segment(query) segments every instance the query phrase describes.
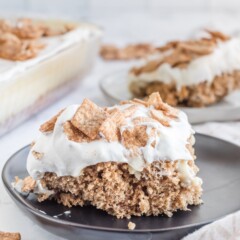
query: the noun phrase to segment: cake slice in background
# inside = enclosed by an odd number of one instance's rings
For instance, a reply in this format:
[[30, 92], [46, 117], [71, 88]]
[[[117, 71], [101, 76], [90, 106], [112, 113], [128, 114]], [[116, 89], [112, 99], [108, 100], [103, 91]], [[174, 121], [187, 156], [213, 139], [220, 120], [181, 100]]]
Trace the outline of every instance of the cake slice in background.
[[206, 37], [197, 40], [181, 41], [176, 41], [170, 42], [159, 48], [159, 54], [155, 54], [154, 59], [149, 61], [144, 65], [140, 67], [135, 67], [131, 69], [128, 76], [129, 88], [133, 95], [139, 97], [144, 97], [149, 95], [154, 92], [159, 92], [164, 101], [173, 106], [202, 107], [210, 105], [218, 102], [236, 89], [240, 88], [240, 38], [227, 36], [219, 32], [208, 31]]
[[48, 199], [54, 199], [60, 204], [70, 207], [78, 205], [82, 206], [90, 204], [119, 218], [135, 216], [164, 214], [171, 216], [176, 210], [189, 210], [188, 206], [201, 204], [202, 180], [196, 176], [198, 169], [195, 164], [194, 145], [194, 133], [185, 114], [163, 102], [158, 93], [153, 93], [147, 101], [136, 99], [124, 102], [119, 105], [103, 108], [98, 106], [86, 98], [81, 105], [72, 105], [64, 109], [40, 127], [40, 137], [33, 143], [27, 161], [27, 169], [30, 175], [23, 180], [17, 178], [14, 186], [18, 191], [27, 193], [32, 192], [37, 195], [38, 201], [44, 201]]

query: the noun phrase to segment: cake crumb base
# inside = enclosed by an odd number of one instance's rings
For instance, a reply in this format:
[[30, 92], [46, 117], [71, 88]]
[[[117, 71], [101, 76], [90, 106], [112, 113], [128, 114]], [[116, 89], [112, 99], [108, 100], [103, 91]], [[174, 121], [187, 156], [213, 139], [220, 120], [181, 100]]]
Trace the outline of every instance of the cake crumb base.
[[134, 230], [136, 228], [136, 224], [130, 221], [128, 224], [128, 229], [130, 230]]
[[233, 91], [240, 88], [240, 71], [233, 71], [235, 72], [222, 74], [221, 76], [216, 76], [211, 84], [207, 82], [203, 82], [195, 85], [188, 86], [184, 86], [178, 91], [175, 83], [166, 84], [162, 82], [157, 81], [153, 81], [142, 86], [139, 84], [140, 80], [132, 82], [129, 87], [131, 92], [137, 97], [145, 97], [155, 92], [159, 92], [164, 102], [166, 102], [172, 106], [176, 106], [180, 105], [190, 107], [202, 107], [210, 105], [218, 102], [222, 100], [226, 96]]
[[[119, 218], [131, 218], [131, 216], [142, 216], [159, 215], [164, 214], [170, 217], [178, 210], [189, 211], [188, 205], [198, 205], [202, 203], [201, 196], [202, 193], [201, 182], [197, 182], [193, 179], [183, 179], [181, 173], [178, 172], [178, 167], [179, 161], [155, 161], [147, 167], [140, 173], [136, 175], [129, 170], [129, 165], [125, 163], [121, 164], [114, 162], [101, 163], [91, 166], [85, 168], [83, 172], [79, 177], [65, 176], [59, 177], [54, 173], [46, 173], [41, 180], [42, 185], [54, 192], [54, 194], [43, 198], [41, 194], [38, 195], [38, 200], [43, 201], [49, 198], [54, 199], [60, 204], [68, 207], [77, 206], [92, 205], [99, 209], [103, 210]], [[193, 161], [188, 161], [187, 165], [195, 174], [199, 171]]]

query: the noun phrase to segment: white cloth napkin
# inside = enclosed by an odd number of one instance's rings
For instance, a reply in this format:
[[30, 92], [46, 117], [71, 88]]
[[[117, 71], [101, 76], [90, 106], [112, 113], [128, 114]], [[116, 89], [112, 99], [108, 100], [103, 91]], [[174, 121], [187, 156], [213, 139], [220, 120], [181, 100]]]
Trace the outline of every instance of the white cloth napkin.
[[193, 233], [188, 235], [181, 240], [240, 240], [240, 211], [238, 211], [210, 224], [207, 225], [201, 228]]

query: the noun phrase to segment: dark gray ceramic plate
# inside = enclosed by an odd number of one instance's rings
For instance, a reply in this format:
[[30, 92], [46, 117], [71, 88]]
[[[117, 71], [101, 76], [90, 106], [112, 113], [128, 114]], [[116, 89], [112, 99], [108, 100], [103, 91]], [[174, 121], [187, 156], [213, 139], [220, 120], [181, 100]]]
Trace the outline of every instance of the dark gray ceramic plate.
[[170, 218], [164, 216], [152, 217], [134, 217], [130, 220], [136, 223], [137, 228], [133, 231], [128, 230], [127, 226], [129, 221], [126, 219], [120, 220], [92, 207], [74, 207], [69, 209], [51, 201], [40, 203], [37, 202], [34, 195], [24, 196], [15, 191], [10, 185], [15, 176], [23, 177], [28, 175], [25, 168], [29, 146], [20, 150], [11, 157], [7, 162], [2, 173], [3, 182], [10, 195], [19, 207], [35, 221], [45, 229], [58, 235], [70, 239], [85, 239], [89, 240], [96, 239], [112, 239], [116, 240], [135, 239], [141, 240], [146, 239], [178, 239], [195, 230], [203, 225], [240, 209], [240, 148], [227, 142], [214, 138], [198, 134], [196, 136], [196, 144], [197, 164], [200, 169], [200, 175], [204, 182], [203, 186], [204, 190], [203, 198], [204, 204], [200, 206], [191, 207], [191, 211], [184, 212], [180, 211], [176, 213]]

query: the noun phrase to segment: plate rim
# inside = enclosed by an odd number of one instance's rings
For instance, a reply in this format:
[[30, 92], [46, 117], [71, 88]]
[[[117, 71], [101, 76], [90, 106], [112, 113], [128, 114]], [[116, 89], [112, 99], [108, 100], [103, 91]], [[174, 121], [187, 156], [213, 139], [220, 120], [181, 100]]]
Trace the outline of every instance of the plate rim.
[[[215, 218], [200, 222], [201, 223], [195, 223], [177, 227], [157, 229], [136, 229], [132, 230], [128, 229], [113, 228], [96, 226], [92, 226], [84, 224], [78, 223], [70, 222], [66, 220], [60, 219], [55, 218], [41, 212], [37, 209], [33, 208], [31, 204], [27, 203], [22, 197], [21, 194], [14, 190], [12, 186], [8, 183], [6, 174], [6, 170], [11, 161], [11, 159], [25, 149], [30, 147], [30, 143], [17, 151], [11, 155], [5, 163], [2, 169], [1, 177], [2, 177], [3, 184], [6, 190], [10, 197], [15, 199], [14, 203], [19, 206], [19, 204], [26, 210], [27, 210], [32, 214], [49, 222], [66, 226], [74, 227], [91, 230], [104, 231], [110, 232], [127, 233], [144, 233], [148, 232], [157, 233], [185, 229], [195, 227], [200, 227], [207, 224], [211, 223], [222, 218], [223, 216], [219, 218]], [[212, 136], [205, 134], [195, 132], [197, 136], [198, 135], [227, 143], [235, 146], [240, 149], [240, 147], [236, 144], [223, 139]], [[131, 219], [128, 220], [131, 221]]]
[[[107, 97], [111, 98], [113, 100], [119, 102], [124, 100], [120, 99], [119, 99], [110, 94], [109, 92], [105, 90], [104, 83], [105, 80], [110, 78], [111, 76], [115, 76], [120, 73], [128, 74], [127, 73], [127, 69], [123, 69], [125, 68], [117, 70], [116, 70], [103, 76], [99, 79], [99, 87], [103, 94]], [[134, 97], [130, 92], [129, 92], [132, 96], [133, 97]], [[126, 99], [129, 100], [131, 99]]]

